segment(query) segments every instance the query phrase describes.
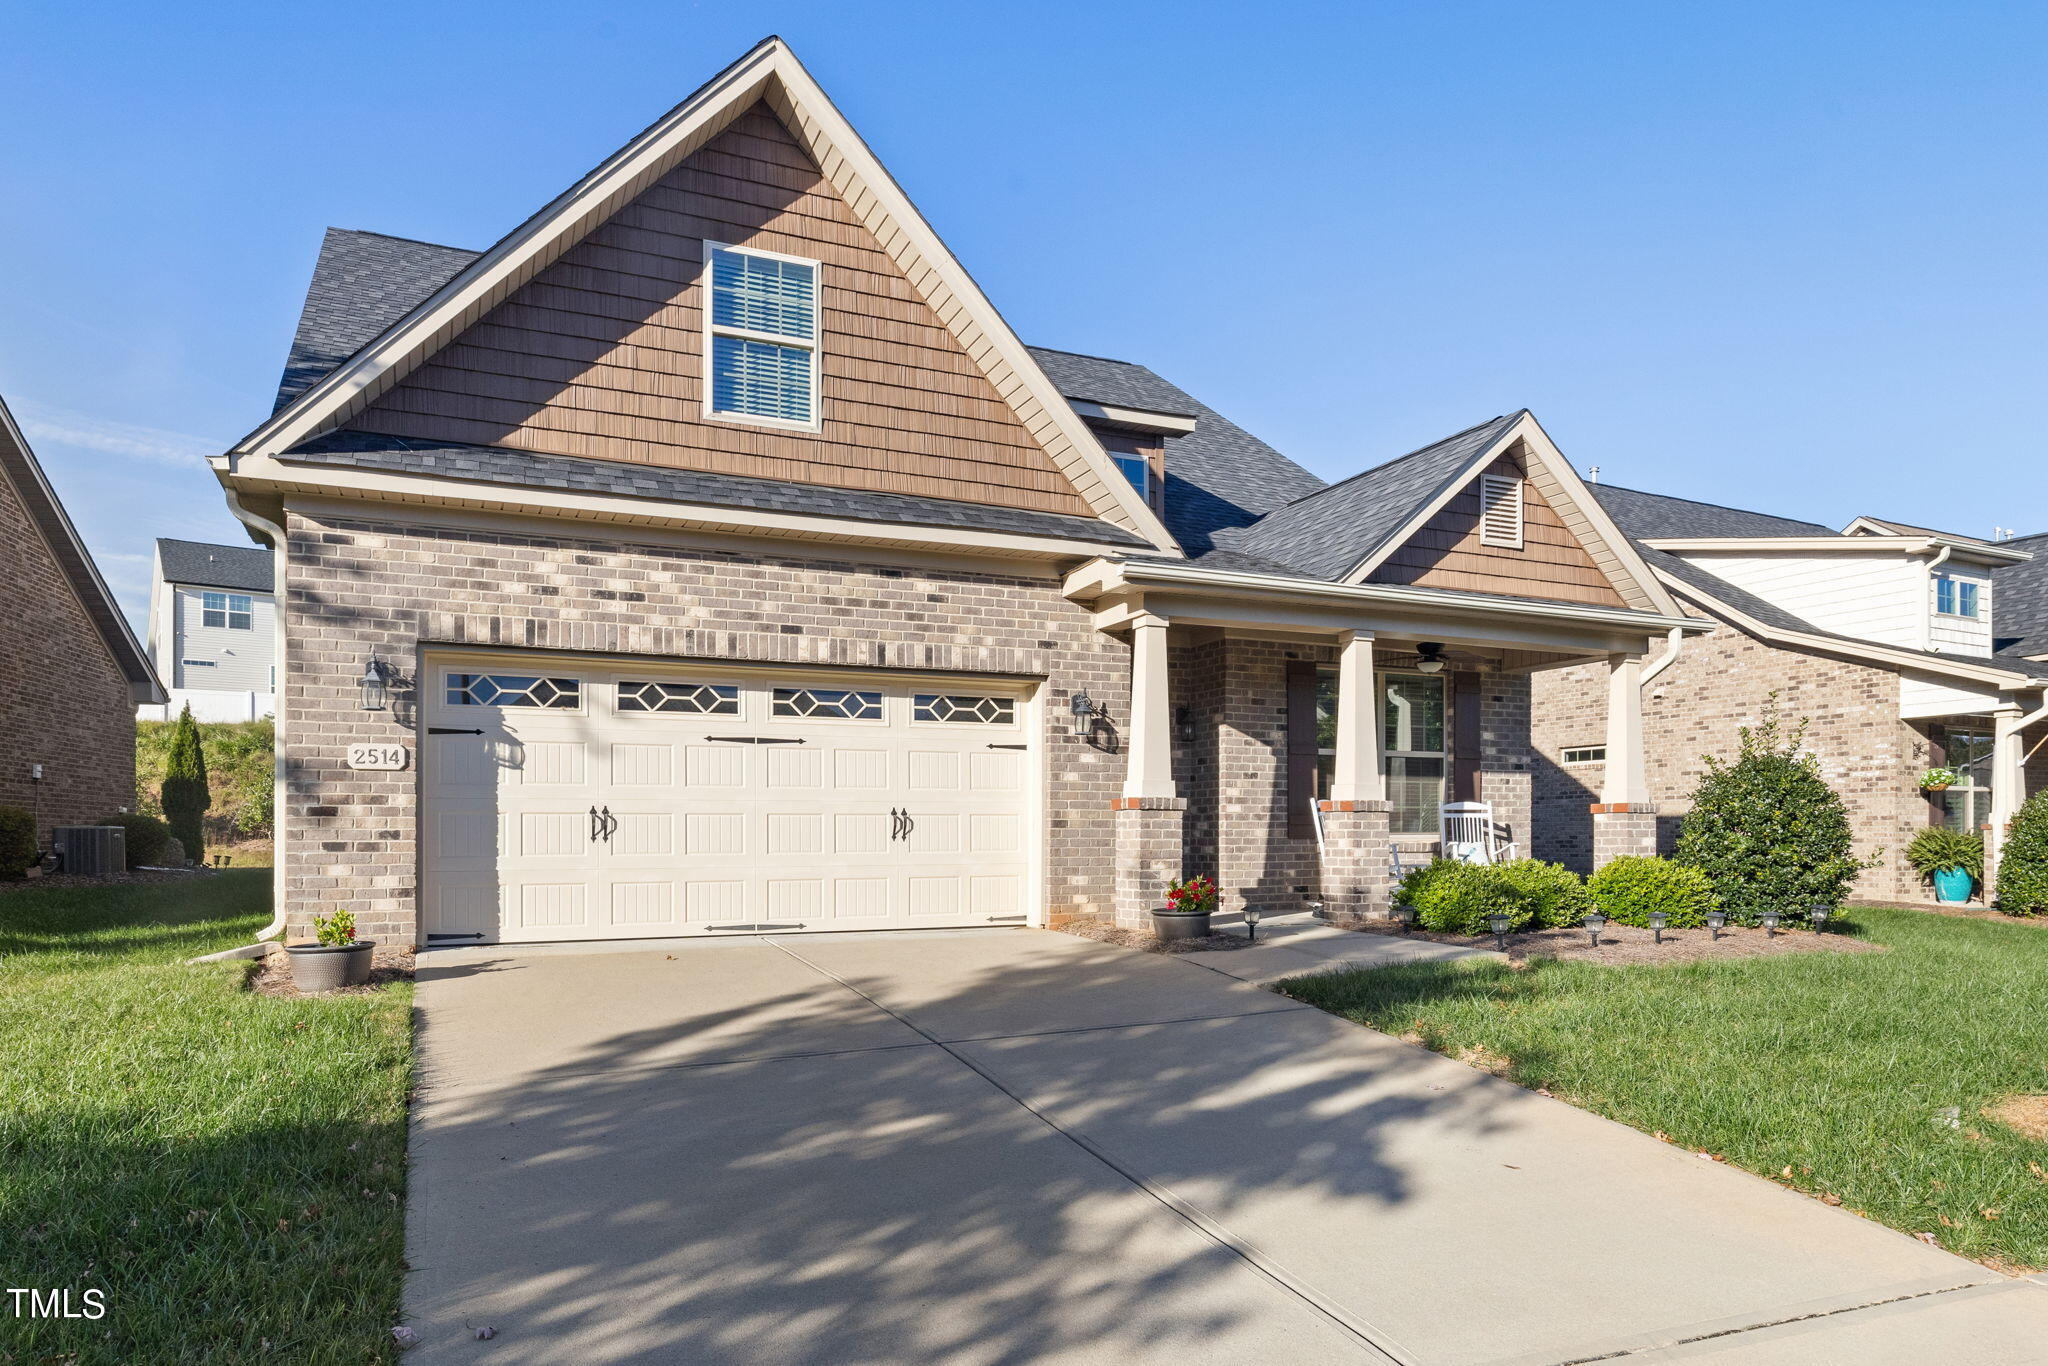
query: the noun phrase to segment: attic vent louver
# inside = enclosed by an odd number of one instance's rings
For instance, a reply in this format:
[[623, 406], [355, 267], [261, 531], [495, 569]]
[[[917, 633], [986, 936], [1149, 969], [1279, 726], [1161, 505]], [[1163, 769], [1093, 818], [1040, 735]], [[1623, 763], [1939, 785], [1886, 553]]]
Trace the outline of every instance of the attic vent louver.
[[1482, 544], [1518, 549], [1523, 547], [1523, 482], [1520, 478], [1483, 474], [1480, 487], [1481, 503], [1480, 527]]

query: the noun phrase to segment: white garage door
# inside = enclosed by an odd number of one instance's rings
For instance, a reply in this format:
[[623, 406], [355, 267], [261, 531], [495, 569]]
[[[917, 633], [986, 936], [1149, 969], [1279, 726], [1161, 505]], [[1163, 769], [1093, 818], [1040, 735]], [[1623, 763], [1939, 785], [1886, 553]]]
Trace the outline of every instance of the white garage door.
[[422, 688], [423, 911], [427, 942], [560, 940], [1011, 924], [1027, 922], [1036, 836], [1030, 817], [1034, 767], [1027, 689], [991, 682], [646, 664], [587, 666], [531, 657], [449, 658], [431, 661]]

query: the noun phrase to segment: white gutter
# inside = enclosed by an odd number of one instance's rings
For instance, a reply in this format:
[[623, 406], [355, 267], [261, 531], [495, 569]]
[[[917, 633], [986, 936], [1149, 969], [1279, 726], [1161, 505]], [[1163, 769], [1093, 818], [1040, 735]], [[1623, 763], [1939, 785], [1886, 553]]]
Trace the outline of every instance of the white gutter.
[[1682, 628], [1673, 627], [1667, 634], [1667, 643], [1665, 652], [1657, 659], [1642, 670], [1639, 680], [1639, 686], [1646, 686], [1661, 672], [1676, 660], [1682, 648], [1684, 633]]
[[257, 937], [258, 942], [283, 935], [286, 923], [286, 876], [285, 839], [286, 794], [284, 753], [285, 707], [281, 704], [289, 678], [285, 665], [286, 637], [287, 536], [280, 525], [257, 515], [242, 505], [234, 488], [224, 483], [223, 489], [230, 513], [270, 544], [273, 552], [273, 586], [274, 652], [280, 686], [274, 689], [273, 814], [273, 920]]

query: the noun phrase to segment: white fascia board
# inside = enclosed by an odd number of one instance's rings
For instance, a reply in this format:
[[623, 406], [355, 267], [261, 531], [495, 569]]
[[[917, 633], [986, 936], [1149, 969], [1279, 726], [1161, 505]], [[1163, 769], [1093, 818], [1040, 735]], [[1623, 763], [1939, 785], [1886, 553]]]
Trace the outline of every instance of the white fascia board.
[[840, 518], [513, 485], [474, 483], [436, 477], [320, 465], [298, 465], [272, 457], [250, 457], [232, 471], [215, 464], [223, 483], [240, 495], [270, 498], [293, 496], [532, 514], [586, 523], [696, 529], [758, 534], [790, 540], [937, 548], [959, 553], [1069, 559], [1078, 556], [1097, 557], [1129, 549], [1086, 539]]
[[1712, 630], [1714, 623], [1687, 616], [1474, 594], [1456, 594], [1401, 585], [1346, 584], [1204, 568], [1192, 564], [1103, 561], [1081, 566], [1068, 575], [1065, 592], [1070, 598], [1142, 591], [1149, 586], [1284, 600], [1394, 607], [1421, 613], [1476, 613], [1532, 621], [1555, 621], [1663, 635], [1674, 628], [1699, 635]]
[[1172, 435], [1185, 435], [1197, 429], [1198, 421], [1193, 417], [1078, 400], [1069, 400], [1069, 406], [1083, 418], [1118, 426]]
[[1953, 551], [1952, 558], [1975, 559], [1998, 563], [2020, 563], [2032, 559], [2032, 553], [1946, 537], [1879, 535], [1815, 537], [1644, 538], [1643, 545], [1674, 553], [1832, 553], [1847, 554], [1884, 552], [1905, 555], [1922, 554], [1945, 548]]
[[[231, 456], [281, 452], [340, 425], [624, 206], [759, 99], [781, 96], [818, 165], [856, 214], [871, 206], [882, 220], [868, 225], [963, 346], [1096, 512], [1145, 538], [1162, 554], [1179, 555], [1181, 549], [955, 258], [782, 40], [770, 39], [749, 52], [490, 249], [351, 358], [233, 446]], [[932, 299], [934, 281], [951, 299]], [[1048, 443], [1040, 429], [1049, 423], [1056, 437]]]
[[1758, 638], [1808, 652], [1847, 656], [1888, 667], [1989, 684], [2008, 691], [2030, 691], [2048, 689], [2048, 681], [1991, 667], [1967, 663], [1955, 656], [1910, 651], [1873, 642], [1817, 635], [1769, 626], [1696, 587], [1674, 577], [1666, 577], [1671, 589]]

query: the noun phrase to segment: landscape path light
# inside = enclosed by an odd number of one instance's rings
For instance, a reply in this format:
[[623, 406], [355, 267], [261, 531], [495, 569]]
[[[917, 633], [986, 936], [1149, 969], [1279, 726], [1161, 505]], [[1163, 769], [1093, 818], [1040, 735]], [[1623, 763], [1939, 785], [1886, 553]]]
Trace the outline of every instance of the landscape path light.
[[1831, 914], [1829, 906], [1825, 903], [1815, 903], [1812, 907], [1810, 917], [1816, 934], [1825, 932], [1825, 925]]
[[1597, 948], [1601, 931], [1606, 927], [1608, 917], [1598, 912], [1592, 912], [1584, 916], [1582, 923], [1584, 927], [1589, 933], [1592, 946]]
[[1711, 938], [1717, 941], [1727, 922], [1727, 912], [1723, 909], [1715, 909], [1707, 913], [1707, 923], [1711, 933]]
[[1663, 931], [1668, 926], [1668, 912], [1662, 911], [1655, 911], [1650, 914], [1650, 921], [1655, 943], [1661, 944]]
[[1781, 913], [1776, 910], [1762, 912], [1761, 917], [1762, 924], [1766, 930], [1767, 938], [1775, 937], [1775, 933], [1780, 923]]
[[1255, 905], [1248, 904], [1243, 911], [1243, 915], [1247, 928], [1247, 939], [1255, 940], [1257, 927], [1262, 915], [1261, 909]]
[[1506, 938], [1510, 924], [1510, 915], [1503, 911], [1493, 911], [1488, 916], [1490, 927], [1496, 938], [1497, 946], [1500, 951], [1505, 952], [1507, 947]]

